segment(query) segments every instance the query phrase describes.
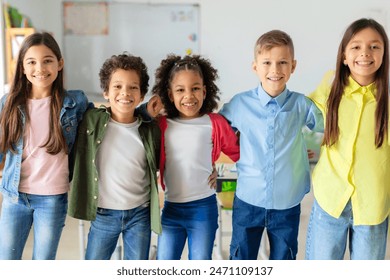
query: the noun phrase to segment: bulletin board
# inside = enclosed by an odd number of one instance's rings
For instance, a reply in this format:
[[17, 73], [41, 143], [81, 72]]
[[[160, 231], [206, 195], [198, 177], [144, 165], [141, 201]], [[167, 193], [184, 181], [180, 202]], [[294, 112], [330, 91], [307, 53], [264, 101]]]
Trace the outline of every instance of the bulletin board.
[[64, 33], [67, 35], [75, 34], [76, 35], [106, 35], [108, 32], [108, 2], [84, 2], [80, 3], [76, 2], [63, 2], [64, 28]]
[[[116, 3], [109, 2], [102, 5], [98, 2], [87, 5], [83, 2], [63, 2], [64, 26], [64, 45], [63, 49], [65, 62], [64, 74], [66, 87], [70, 89], [83, 89], [92, 101], [101, 101], [102, 92], [100, 88], [98, 73], [104, 61], [112, 55], [127, 52], [142, 57], [148, 67], [150, 79], [150, 90], [154, 82], [154, 73], [160, 62], [167, 54], [172, 53], [183, 55], [191, 53], [199, 53], [199, 5], [187, 4]], [[83, 15], [88, 15], [95, 20], [98, 13], [100, 13], [102, 22], [100, 22], [97, 30], [92, 29], [88, 32], [83, 32], [82, 25], [86, 18], [79, 18], [78, 8], [83, 9]], [[69, 27], [70, 21], [73, 28], [70, 32], [65, 25]]]

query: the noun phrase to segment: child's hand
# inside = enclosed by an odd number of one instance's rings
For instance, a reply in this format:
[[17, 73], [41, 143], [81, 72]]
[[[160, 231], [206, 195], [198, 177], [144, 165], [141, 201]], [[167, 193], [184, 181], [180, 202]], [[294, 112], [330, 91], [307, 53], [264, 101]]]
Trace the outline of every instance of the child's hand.
[[215, 167], [215, 165], [213, 165], [213, 171], [211, 175], [209, 176], [208, 180], [210, 187], [211, 188], [212, 188], [216, 189], [217, 185], [217, 181], [218, 173]]
[[159, 115], [160, 111], [163, 109], [163, 105], [159, 96], [157, 95], [153, 95], [150, 99], [147, 104], [147, 110], [150, 117], [155, 118]]
[[315, 152], [313, 150], [309, 149], [307, 149], [308, 157], [310, 159], [314, 158], [315, 154]]

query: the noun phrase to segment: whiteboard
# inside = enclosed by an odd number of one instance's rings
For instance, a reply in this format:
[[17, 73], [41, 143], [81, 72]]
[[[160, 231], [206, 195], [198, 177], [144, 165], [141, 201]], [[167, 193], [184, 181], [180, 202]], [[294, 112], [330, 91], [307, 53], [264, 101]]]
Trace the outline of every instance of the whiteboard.
[[[98, 74], [104, 61], [111, 56], [127, 52], [142, 57], [148, 68], [150, 78], [149, 85], [149, 93], [154, 83], [154, 73], [160, 62], [169, 53], [184, 55], [191, 52], [196, 54], [200, 53], [199, 46], [199, 6], [191, 4], [154, 4], [132, 3], [108, 3], [107, 14], [101, 16], [103, 21], [107, 17], [107, 34], [73, 34], [69, 32], [64, 32], [64, 49], [63, 49], [65, 64], [64, 72], [66, 88], [84, 90], [91, 101], [100, 101], [102, 97]], [[72, 21], [74, 26], [77, 26], [77, 17], [64, 19], [64, 22]], [[83, 15], [88, 18], [89, 14], [85, 12], [86, 6], [83, 6]], [[96, 18], [96, 9], [92, 9], [94, 14], [90, 16]], [[84, 2], [72, 2], [76, 5]], [[80, 23], [85, 22], [85, 18]]]

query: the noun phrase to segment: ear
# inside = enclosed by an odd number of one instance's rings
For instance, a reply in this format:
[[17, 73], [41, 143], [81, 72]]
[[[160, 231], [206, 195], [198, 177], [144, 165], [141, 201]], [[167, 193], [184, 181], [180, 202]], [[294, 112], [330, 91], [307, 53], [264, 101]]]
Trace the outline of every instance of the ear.
[[348, 64], [348, 63], [346, 59], [345, 52], [343, 54], [343, 63], [346, 67]]
[[295, 70], [297, 65], [297, 60], [293, 60], [292, 62], [292, 66], [291, 73], [294, 73]]
[[168, 91], [168, 96], [171, 102], [173, 103], [174, 101], [172, 92], [169, 88]]
[[253, 61], [252, 64], [252, 70], [255, 72], [257, 72], [257, 66], [256, 61]]
[[108, 92], [104, 91], [103, 94], [104, 100], [105, 98], [108, 102], [109, 98]]
[[62, 70], [64, 65], [64, 61], [62, 57], [59, 61], [58, 71], [61, 71]]

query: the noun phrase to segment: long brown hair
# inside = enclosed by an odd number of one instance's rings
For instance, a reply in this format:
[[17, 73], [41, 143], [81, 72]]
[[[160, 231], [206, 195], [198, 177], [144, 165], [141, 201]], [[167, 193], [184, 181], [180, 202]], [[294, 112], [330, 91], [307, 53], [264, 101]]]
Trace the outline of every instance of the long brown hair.
[[384, 139], [388, 132], [388, 120], [389, 114], [388, 109], [389, 95], [389, 49], [388, 38], [384, 29], [379, 23], [372, 19], [361, 18], [352, 23], [347, 29], [339, 46], [336, 65], [335, 79], [333, 80], [327, 104], [326, 120], [323, 144], [329, 146], [334, 145], [337, 141], [340, 133], [338, 125], [338, 111], [339, 107], [345, 87], [348, 85], [348, 79], [350, 75], [350, 70], [348, 66], [344, 65], [344, 55], [346, 47], [354, 35], [363, 29], [370, 28], [377, 31], [382, 38], [384, 45], [384, 51], [382, 63], [380, 67], [375, 74], [376, 97], [375, 126], [375, 144], [378, 149], [383, 143]]
[[[20, 108], [25, 111], [26, 122], [29, 122], [29, 113], [26, 105], [28, 96], [30, 95], [32, 89], [32, 85], [25, 76], [23, 66], [23, 61], [26, 53], [31, 46], [43, 45], [49, 48], [54, 54], [59, 62], [62, 58], [61, 51], [53, 36], [48, 33], [44, 32], [42, 33], [35, 33], [27, 37], [23, 42], [19, 51], [14, 78], [11, 84], [10, 92], [7, 97], [4, 107], [0, 115], [0, 151], [4, 153], [9, 150], [16, 154], [16, 145], [23, 135], [23, 126]], [[63, 74], [63, 68], [58, 73], [57, 79], [53, 82], [51, 90], [51, 102], [49, 126], [50, 130], [47, 142], [43, 145], [49, 154], [56, 154], [62, 151], [68, 152], [66, 143], [62, 131], [59, 119], [64, 97]]]

